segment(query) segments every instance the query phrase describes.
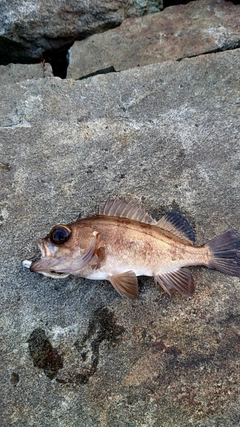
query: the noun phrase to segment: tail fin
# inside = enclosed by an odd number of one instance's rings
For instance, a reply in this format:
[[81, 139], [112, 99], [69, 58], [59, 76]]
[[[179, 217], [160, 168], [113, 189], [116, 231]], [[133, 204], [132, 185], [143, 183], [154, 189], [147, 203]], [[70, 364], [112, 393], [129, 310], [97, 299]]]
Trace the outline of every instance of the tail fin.
[[217, 237], [212, 240], [206, 245], [209, 249], [212, 254], [212, 257], [210, 261], [208, 267], [216, 269], [226, 274], [240, 277], [240, 235], [237, 230], [232, 229], [226, 232]]

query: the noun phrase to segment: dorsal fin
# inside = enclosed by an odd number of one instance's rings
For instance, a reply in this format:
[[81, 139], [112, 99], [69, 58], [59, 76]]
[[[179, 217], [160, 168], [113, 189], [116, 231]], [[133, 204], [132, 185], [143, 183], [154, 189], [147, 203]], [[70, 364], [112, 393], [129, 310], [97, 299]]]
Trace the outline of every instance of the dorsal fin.
[[160, 228], [177, 237], [182, 241], [188, 243], [192, 244], [195, 243], [195, 233], [187, 219], [186, 219], [184, 215], [177, 211], [174, 211], [164, 216], [158, 221], [156, 225]]
[[108, 199], [104, 206], [99, 208], [99, 215], [115, 216], [128, 218], [142, 222], [152, 224], [156, 224], [156, 221], [142, 208], [133, 202], [128, 203], [123, 200], [117, 198], [114, 200]]
[[171, 212], [161, 218], [158, 222], [149, 215], [143, 208], [139, 207], [136, 203], [132, 202], [127, 202], [123, 200], [117, 198], [113, 200], [109, 198], [103, 207], [99, 207], [99, 215], [115, 216], [128, 218], [142, 222], [154, 225], [160, 228], [169, 234], [176, 237], [183, 242], [189, 244], [193, 244], [195, 241], [195, 233], [187, 219], [180, 212], [176, 211]]

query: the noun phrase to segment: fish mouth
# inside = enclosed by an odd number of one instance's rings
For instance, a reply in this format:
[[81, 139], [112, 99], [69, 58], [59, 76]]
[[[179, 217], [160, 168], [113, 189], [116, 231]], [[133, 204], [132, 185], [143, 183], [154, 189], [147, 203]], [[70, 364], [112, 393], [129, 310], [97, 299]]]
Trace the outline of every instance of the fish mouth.
[[[40, 258], [40, 259], [32, 263], [31, 264], [29, 267], [31, 272], [36, 272], [43, 275], [47, 277], [50, 277], [56, 279], [63, 279], [69, 276], [69, 273], [59, 272], [53, 269], [55, 268], [50, 265], [48, 267], [49, 261], [48, 263], [49, 260], [51, 265], [51, 260], [43, 259], [45, 258]], [[26, 267], [26, 261], [24, 261], [24, 263]]]
[[[58, 272], [56, 272], [52, 270], [48, 271], [50, 272], [44, 271], [36, 271], [39, 273], [47, 277], [53, 278], [54, 279], [63, 279], [69, 276], [69, 274]], [[32, 270], [30, 267], [30, 271], [35, 271], [37, 270]]]
[[29, 268], [31, 272], [36, 272], [45, 276], [50, 277], [56, 279], [63, 279], [69, 276], [69, 273], [62, 272], [60, 271], [56, 271], [54, 268], [58, 262], [54, 257], [54, 255], [58, 249], [53, 245], [48, 245], [41, 239], [37, 241], [37, 245], [41, 252], [41, 258], [35, 261], [25, 260], [22, 263], [24, 267]]

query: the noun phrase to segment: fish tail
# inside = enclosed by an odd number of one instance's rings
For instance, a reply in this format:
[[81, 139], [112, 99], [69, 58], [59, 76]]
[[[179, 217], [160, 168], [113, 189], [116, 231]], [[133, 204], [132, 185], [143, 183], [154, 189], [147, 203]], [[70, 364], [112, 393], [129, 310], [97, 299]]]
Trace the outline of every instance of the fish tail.
[[234, 276], [240, 277], [240, 233], [236, 230], [232, 229], [218, 236], [209, 242], [206, 246], [210, 252], [210, 259], [208, 267], [218, 270], [223, 273]]

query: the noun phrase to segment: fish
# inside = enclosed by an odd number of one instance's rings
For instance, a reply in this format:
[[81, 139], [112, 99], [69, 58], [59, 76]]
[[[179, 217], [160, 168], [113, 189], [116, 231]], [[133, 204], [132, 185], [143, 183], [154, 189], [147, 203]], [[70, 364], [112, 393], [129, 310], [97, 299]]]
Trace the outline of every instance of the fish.
[[35, 261], [25, 260], [23, 265], [33, 271], [52, 278], [62, 279], [72, 275], [92, 280], [108, 280], [120, 295], [133, 299], [138, 298], [138, 276], [146, 276], [153, 277], [156, 285], [160, 285], [165, 292], [170, 296], [172, 291], [176, 291], [184, 296], [192, 297], [194, 290], [194, 281], [189, 266], [200, 265], [217, 270], [228, 275], [240, 277], [240, 233], [235, 229], [229, 230], [200, 246], [195, 246], [195, 233], [191, 225], [182, 213], [174, 211], [162, 216], [158, 221], [151, 216], [141, 207], [135, 203], [116, 198], [107, 200], [104, 206], [99, 208], [98, 214], [67, 224], [60, 223], [54, 226], [46, 237], [36, 242], [41, 252], [41, 257]]

